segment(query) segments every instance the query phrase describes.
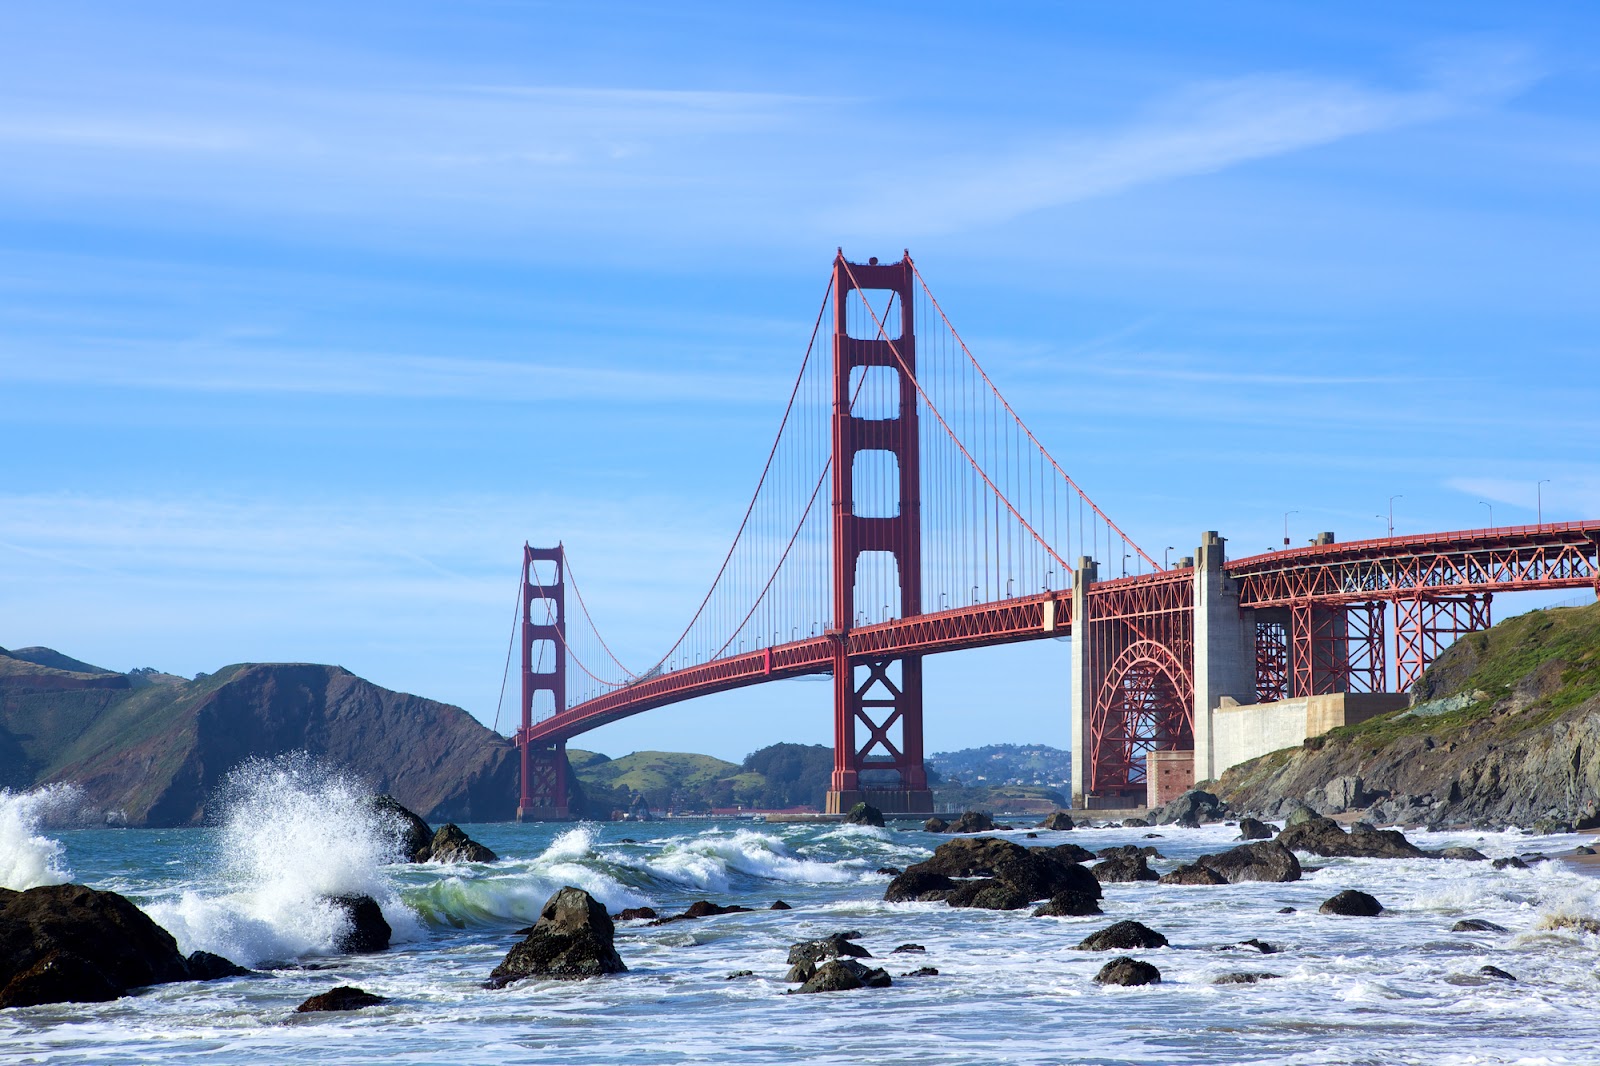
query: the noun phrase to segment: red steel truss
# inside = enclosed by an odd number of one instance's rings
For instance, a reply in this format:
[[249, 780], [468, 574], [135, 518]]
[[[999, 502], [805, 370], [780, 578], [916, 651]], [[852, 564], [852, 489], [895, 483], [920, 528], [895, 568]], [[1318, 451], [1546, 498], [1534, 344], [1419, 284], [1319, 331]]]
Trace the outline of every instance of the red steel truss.
[[1404, 691], [1414, 684], [1439, 653], [1462, 635], [1491, 627], [1491, 594], [1445, 597], [1407, 597], [1396, 600], [1397, 620], [1395, 630], [1397, 689]]
[[1288, 635], [1283, 622], [1258, 620], [1256, 624], [1256, 698], [1263, 703], [1285, 699], [1289, 693], [1289, 654]]
[[1088, 791], [1097, 796], [1144, 796], [1147, 753], [1154, 750], [1184, 750], [1193, 748], [1193, 681], [1194, 649], [1193, 570], [1185, 569], [1143, 577], [1120, 579], [1090, 585], [1086, 599], [1088, 617], [1075, 625], [1076, 639], [1086, 640], [1092, 698], [1087, 731], [1090, 748]]

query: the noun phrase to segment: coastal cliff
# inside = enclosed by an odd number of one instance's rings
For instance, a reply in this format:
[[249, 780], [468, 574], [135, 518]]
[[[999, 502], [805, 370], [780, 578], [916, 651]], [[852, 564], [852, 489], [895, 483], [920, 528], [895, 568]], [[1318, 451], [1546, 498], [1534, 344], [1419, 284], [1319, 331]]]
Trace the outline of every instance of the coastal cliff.
[[72, 782], [83, 789], [87, 803], [132, 826], [195, 825], [204, 819], [207, 800], [224, 775], [245, 759], [302, 750], [357, 772], [377, 789], [435, 821], [491, 821], [514, 817], [517, 798], [517, 762], [513, 745], [457, 707], [379, 687], [340, 667], [311, 664], [237, 664], [191, 681], [151, 671], [116, 674], [39, 647], [0, 653], [0, 786], [18, 790], [55, 782]]
[[1307, 740], [1301, 747], [1276, 752], [1228, 770], [1216, 788], [1236, 809], [1275, 816], [1303, 803], [1323, 813], [1363, 809], [1373, 821], [1437, 825], [1570, 823], [1583, 828], [1600, 823], [1600, 602], [1583, 607], [1541, 610], [1507, 619], [1487, 631], [1462, 637], [1442, 654], [1413, 689], [1413, 706]]

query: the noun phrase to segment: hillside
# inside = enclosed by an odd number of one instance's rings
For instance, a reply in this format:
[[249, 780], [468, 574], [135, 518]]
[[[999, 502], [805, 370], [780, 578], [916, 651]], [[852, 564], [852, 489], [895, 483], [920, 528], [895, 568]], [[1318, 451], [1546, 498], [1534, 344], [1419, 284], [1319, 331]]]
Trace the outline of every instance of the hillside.
[[1532, 825], [1544, 820], [1600, 823], [1600, 602], [1583, 607], [1537, 611], [1507, 619], [1486, 632], [1463, 637], [1443, 653], [1414, 688], [1412, 707], [1307, 740], [1301, 747], [1274, 753], [1227, 771], [1217, 789], [1240, 808], [1273, 815], [1302, 800], [1319, 810], [1366, 809], [1378, 820], [1437, 824], [1482, 823]]
[[515, 816], [517, 760], [511, 745], [458, 708], [381, 688], [338, 667], [308, 664], [238, 664], [190, 681], [149, 670], [123, 674], [102, 670], [44, 648], [0, 653], [0, 787], [19, 789], [61, 780], [79, 784], [91, 804], [134, 825], [167, 826], [194, 824], [204, 819], [206, 799], [223, 776], [243, 759], [301, 749], [357, 771], [377, 790], [386, 791], [432, 820], [496, 820]]
[[939, 752], [928, 756], [927, 762], [947, 785], [972, 787], [1019, 786], [1071, 790], [1070, 752], [1046, 745], [993, 744], [951, 752]]

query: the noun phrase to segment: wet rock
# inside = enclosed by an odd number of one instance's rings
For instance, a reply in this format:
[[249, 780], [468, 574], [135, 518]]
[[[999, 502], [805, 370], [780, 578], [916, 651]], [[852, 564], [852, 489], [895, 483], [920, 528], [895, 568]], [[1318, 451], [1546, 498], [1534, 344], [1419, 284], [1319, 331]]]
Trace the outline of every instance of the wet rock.
[[1569, 930], [1587, 934], [1600, 934], [1600, 920], [1588, 917], [1565, 915], [1553, 915], [1543, 918], [1538, 924], [1538, 929], [1558, 931]]
[[1046, 816], [1038, 825], [1038, 828], [1057, 831], [1070, 830], [1074, 829], [1075, 825], [1074, 821], [1068, 812], [1064, 810], [1057, 810]]
[[1469, 861], [1487, 861], [1487, 856], [1474, 848], [1463, 846], [1454, 846], [1435, 851], [1426, 852], [1429, 856], [1445, 859], [1451, 859]]
[[[1054, 848], [1026, 848], [1014, 842], [990, 837], [976, 837], [953, 840], [941, 845], [928, 860], [908, 867], [904, 874], [892, 881], [885, 895], [885, 900], [942, 898], [928, 893], [956, 890], [953, 878], [993, 878], [1007, 883], [1028, 901], [1043, 899], [1068, 890], [1087, 892], [1099, 899], [1101, 893], [1099, 883], [1089, 871], [1075, 863], [1062, 860]], [[943, 876], [950, 883], [942, 885], [934, 878]]]
[[1033, 912], [1033, 917], [1069, 917], [1097, 915], [1102, 913], [1098, 900], [1082, 892], [1068, 891], [1053, 896]]
[[1049, 849], [1050, 854], [1062, 861], [1076, 863], [1081, 863], [1091, 861], [1096, 858], [1095, 854], [1091, 851], [1078, 845], [1069, 843], [1054, 846]]
[[1254, 984], [1264, 980], [1277, 979], [1282, 975], [1266, 972], [1232, 972], [1219, 975], [1212, 980], [1212, 985]]
[[786, 911], [794, 909], [787, 903], [781, 899], [773, 902], [769, 909], [775, 911]]
[[1316, 816], [1286, 827], [1276, 838], [1278, 843], [1293, 850], [1328, 857], [1408, 858], [1427, 857], [1426, 853], [1406, 839], [1402, 833], [1392, 830], [1379, 830], [1357, 826], [1348, 834], [1335, 822], [1325, 817]]
[[1039, 833], [1030, 831], [1030, 832], [1025, 833], [1025, 838], [1030, 839], [1037, 839]]
[[135, 987], [190, 979], [192, 975], [172, 936], [123, 896], [78, 885], [43, 886], [22, 892], [0, 889], [0, 1008], [58, 1002], [93, 1002], [115, 999]]
[[513, 948], [491, 974], [486, 987], [499, 988], [524, 977], [545, 977], [561, 979], [579, 979], [626, 971], [626, 967], [614, 947], [614, 927], [603, 906], [582, 889], [566, 886], [554, 893], [542, 907], [540, 917], [524, 940]]
[[1255, 951], [1261, 954], [1274, 954], [1279, 952], [1280, 948], [1270, 943], [1255, 938], [1251, 938], [1230, 946], [1224, 950], [1246, 949]]
[[1103, 985], [1139, 986], [1161, 982], [1161, 974], [1158, 968], [1151, 964], [1125, 956], [1121, 956], [1111, 960], [1103, 966], [1094, 978], [1095, 983]]
[[891, 866], [884, 866], [878, 868], [875, 872], [880, 875], [884, 875], [892, 877], [897, 876], [903, 872], [902, 868]]
[[921, 945], [913, 943], [907, 943], [895, 947], [890, 954], [903, 953], [926, 953], [925, 947]]
[[1227, 806], [1214, 794], [1198, 789], [1191, 789], [1152, 813], [1153, 823], [1158, 825], [1177, 824], [1196, 826], [1205, 822], [1222, 820]]
[[750, 913], [751, 908], [738, 905], [721, 905], [709, 900], [700, 900], [693, 903], [684, 911], [678, 914], [656, 919], [651, 922], [651, 926], [660, 926], [680, 921], [697, 919], [733, 913]]
[[803, 961], [793, 964], [785, 975], [785, 981], [789, 983], [803, 983], [811, 979], [815, 975], [817, 967], [815, 962]]
[[365, 991], [355, 986], [339, 986], [327, 992], [309, 998], [296, 1007], [296, 1013], [352, 1011], [389, 1002], [386, 998]]
[[1506, 928], [1490, 921], [1481, 919], [1464, 919], [1455, 923], [1452, 927], [1451, 932], [1508, 932]]
[[1313, 809], [1302, 804], [1293, 808], [1285, 818], [1285, 829], [1290, 828], [1320, 817]]
[[1197, 863], [1181, 866], [1161, 876], [1158, 882], [1168, 885], [1212, 885], [1228, 883], [1227, 879], [1219, 873]]
[[1111, 855], [1091, 868], [1091, 872], [1100, 883], [1125, 883], [1143, 881], [1155, 881], [1159, 876], [1149, 868], [1146, 857], [1137, 850], [1131, 848]]
[[1291, 906], [1286, 906], [1279, 909], [1276, 913], [1283, 914], [1290, 914], [1297, 913], [1297, 909]]
[[1320, 906], [1319, 913], [1331, 915], [1352, 916], [1375, 916], [1381, 913], [1384, 909], [1379, 901], [1369, 894], [1358, 890], [1343, 890], [1327, 900]]
[[1121, 823], [1124, 828], [1147, 828], [1150, 824], [1145, 818], [1131, 817], [1126, 819]]
[[331, 905], [345, 914], [349, 927], [336, 941], [336, 949], [342, 953], [363, 954], [382, 952], [390, 946], [392, 930], [377, 902], [370, 896], [358, 894], [322, 897]]
[[378, 816], [381, 822], [395, 834], [399, 852], [406, 862], [424, 862], [434, 834], [432, 829], [425, 820], [401, 804], [389, 794], [374, 796], [369, 802], [369, 806]]
[[863, 825], [877, 827], [883, 827], [885, 823], [882, 811], [873, 805], [858, 801], [851, 809], [846, 816], [845, 820], [846, 824]]
[[418, 862], [451, 863], [463, 862], [486, 863], [498, 861], [493, 851], [473, 840], [453, 823], [446, 823], [435, 832], [426, 851], [417, 853], [423, 857], [413, 859]]
[[924, 821], [923, 828], [924, 832], [943, 833], [949, 831], [949, 823], [943, 819], [935, 816]]
[[919, 902], [942, 901], [957, 887], [957, 882], [948, 876], [919, 869], [914, 867], [895, 877], [886, 888], [884, 899], [889, 902]]
[[864, 958], [872, 957], [868, 950], [852, 942], [861, 934], [853, 933], [837, 933], [824, 937], [801, 942], [792, 945], [786, 961], [791, 965], [802, 963], [819, 963], [825, 959], [845, 957]]
[[725, 980], [736, 980], [755, 976], [754, 971], [747, 969], [732, 972], [726, 976]]
[[993, 831], [997, 828], [990, 815], [984, 812], [966, 811], [960, 815], [954, 823], [950, 824], [947, 831], [951, 833], [976, 833]]
[[883, 968], [870, 968], [852, 959], [831, 961], [817, 968], [816, 972], [798, 989], [798, 993], [805, 994], [853, 990], [863, 988], [881, 988], [891, 986], [892, 980]]
[[1492, 965], [1484, 965], [1477, 971], [1480, 975], [1496, 979], [1504, 980], [1514, 982], [1518, 979], [1508, 972]]
[[1026, 907], [1031, 901], [1030, 896], [1009, 882], [998, 878], [981, 878], [960, 883], [946, 898], [946, 902], [953, 907], [999, 910], [1014, 910]]
[[1077, 945], [1078, 950], [1096, 951], [1115, 950], [1148, 949], [1167, 946], [1168, 940], [1161, 934], [1136, 921], [1124, 920], [1091, 934]]
[[1492, 861], [1492, 867], [1497, 870], [1509, 868], [1516, 869], [1529, 869], [1528, 864], [1521, 859], [1515, 856], [1499, 858]]
[[1260, 841], [1239, 845], [1222, 853], [1201, 855], [1195, 864], [1207, 867], [1230, 883], [1257, 882], [1291, 882], [1299, 879], [1302, 872], [1300, 864], [1291, 850], [1274, 841]]
[[1573, 854], [1580, 855], [1594, 855], [1598, 853], [1595, 848], [1587, 845], [1578, 845], [1573, 850]]
[[1239, 834], [1238, 839], [1244, 841], [1269, 840], [1276, 836], [1277, 830], [1270, 825], [1252, 817], [1244, 817], [1238, 822]]
[[[643, 906], [644, 907], [624, 908], [619, 914], [612, 916], [614, 920], [630, 921], [635, 920], [652, 920], [658, 918], [658, 913], [653, 907]], [[532, 930], [532, 926], [520, 931], [525, 935]]]
[[912, 971], [907, 972], [902, 976], [907, 977], [939, 976], [939, 971], [936, 967], [924, 966]]
[[219, 955], [203, 951], [197, 951], [190, 954], [186, 960], [189, 969], [190, 979], [198, 981], [208, 981], [232, 977], [249, 976], [253, 972]]

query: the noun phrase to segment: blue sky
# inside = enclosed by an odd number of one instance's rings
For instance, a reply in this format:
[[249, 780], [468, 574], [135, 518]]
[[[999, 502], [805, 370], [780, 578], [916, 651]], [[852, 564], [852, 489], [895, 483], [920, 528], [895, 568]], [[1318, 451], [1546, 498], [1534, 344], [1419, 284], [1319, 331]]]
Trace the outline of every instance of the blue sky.
[[[652, 662], [698, 602], [746, 503], [806, 340], [835, 246], [860, 259], [908, 249], [994, 379], [1061, 462], [1146, 549], [1192, 546], [1211, 527], [1248, 555], [1290, 535], [1376, 536], [1392, 494], [1399, 532], [1532, 519], [1540, 478], [1547, 519], [1600, 516], [1600, 311], [1593, 296], [1600, 256], [1600, 15], [1590, 5], [959, 5], [466, 3], [10, 5], [0, 16], [0, 441], [0, 646], [44, 644], [120, 670], [147, 664], [187, 674], [242, 660], [335, 661], [384, 685], [455, 702], [494, 722], [522, 542], [566, 541], [592, 608], [624, 659]], [[1065, 743], [1066, 645], [1048, 643], [930, 661], [929, 750], [1000, 740]], [[799, 682], [718, 697], [610, 726], [579, 742], [615, 754], [657, 746], [737, 757], [773, 740], [829, 741], [828, 686]]]

